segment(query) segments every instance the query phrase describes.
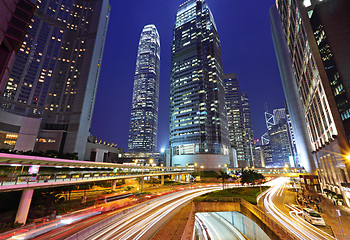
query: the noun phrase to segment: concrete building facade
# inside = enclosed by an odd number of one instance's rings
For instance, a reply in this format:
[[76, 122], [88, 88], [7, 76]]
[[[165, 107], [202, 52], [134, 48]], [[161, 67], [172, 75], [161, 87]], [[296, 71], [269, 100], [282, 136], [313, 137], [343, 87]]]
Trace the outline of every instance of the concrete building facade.
[[350, 180], [349, 176], [350, 164], [346, 157], [350, 154], [349, 138], [350, 106], [349, 96], [350, 86], [350, 49], [349, 45], [350, 35], [348, 24], [350, 17], [348, 13], [350, 9], [350, 2], [345, 0], [322, 1], [314, 0], [296, 0], [288, 1], [276, 0], [276, 6], [284, 36], [278, 40], [282, 39], [287, 46], [297, 85], [297, 90], [303, 106], [303, 111], [310, 140], [313, 159], [316, 165], [322, 189], [327, 189], [343, 195], [346, 204], [350, 206], [350, 194], [347, 190], [347, 184]]

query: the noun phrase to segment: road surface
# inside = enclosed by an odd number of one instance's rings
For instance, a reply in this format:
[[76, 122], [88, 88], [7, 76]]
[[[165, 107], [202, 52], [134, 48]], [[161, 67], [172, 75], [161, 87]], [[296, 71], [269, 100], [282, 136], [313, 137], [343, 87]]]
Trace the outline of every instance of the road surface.
[[[155, 198], [138, 206], [138, 205], [129, 208], [97, 215], [79, 222], [66, 225], [42, 235], [33, 239], [41, 240], [46, 239], [52, 240], [65, 239], [78, 232], [90, 228], [95, 228], [91, 233], [83, 239], [149, 239], [165, 223], [180, 209], [180, 207], [192, 199], [205, 193], [221, 189], [221, 187], [213, 186], [215, 187], [205, 187], [181, 191]], [[101, 226], [101, 221], [113, 217], [114, 221], [106, 221], [109, 223]]]
[[199, 234], [199, 239], [208, 240], [206, 239], [215, 240], [239, 240], [241, 239], [246, 240], [247, 238], [236, 228], [230, 223], [226, 220], [221, 217], [216, 213], [210, 212], [205, 213], [196, 213], [195, 218], [195, 225], [198, 230]]
[[263, 203], [266, 214], [268, 214], [272, 217], [291, 233], [296, 239], [314, 240], [337, 239], [326, 232], [304, 220], [302, 212], [297, 209], [290, 206], [290, 196], [288, 196], [288, 178], [279, 178], [274, 180], [273, 181], [273, 185], [268, 191], [263, 199]]

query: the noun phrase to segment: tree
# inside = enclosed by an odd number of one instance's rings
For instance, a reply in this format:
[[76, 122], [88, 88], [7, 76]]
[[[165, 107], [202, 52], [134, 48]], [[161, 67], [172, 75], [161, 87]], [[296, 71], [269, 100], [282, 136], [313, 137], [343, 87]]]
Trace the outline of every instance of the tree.
[[264, 177], [261, 173], [258, 173], [252, 170], [246, 170], [242, 169], [241, 172], [241, 177], [240, 175], [241, 180], [241, 184], [244, 185], [246, 182], [249, 186], [249, 184], [253, 184], [254, 185], [257, 183], [259, 183], [263, 182], [265, 178]]
[[225, 179], [229, 179], [230, 177], [230, 175], [223, 171], [220, 171], [217, 177], [217, 179], [221, 178], [222, 180], [223, 189], [225, 189]]

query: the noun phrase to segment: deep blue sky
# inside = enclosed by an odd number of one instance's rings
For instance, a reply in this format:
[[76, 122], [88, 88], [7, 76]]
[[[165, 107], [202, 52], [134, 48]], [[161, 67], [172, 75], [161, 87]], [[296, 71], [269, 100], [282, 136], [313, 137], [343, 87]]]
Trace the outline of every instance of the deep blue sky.
[[[133, 84], [138, 42], [143, 26], [151, 23], [155, 24], [160, 35], [161, 49], [159, 122], [158, 131], [158, 147], [168, 146], [169, 118], [170, 64], [170, 53], [173, 27], [177, 8], [185, 0], [140, 0], [124, 1], [110, 0], [111, 10], [111, 15], [105, 47], [91, 130], [92, 134], [100, 139], [116, 143], [127, 150], [128, 134]], [[269, 18], [269, 8], [274, 4], [274, 0], [207, 0], [208, 4], [212, 11], [218, 30], [221, 41], [224, 71], [225, 73], [236, 72], [240, 82], [242, 91], [248, 92], [250, 103], [255, 140], [260, 137], [266, 130], [264, 119], [265, 102], [270, 112], [275, 108], [284, 107], [284, 97], [271, 37]]]

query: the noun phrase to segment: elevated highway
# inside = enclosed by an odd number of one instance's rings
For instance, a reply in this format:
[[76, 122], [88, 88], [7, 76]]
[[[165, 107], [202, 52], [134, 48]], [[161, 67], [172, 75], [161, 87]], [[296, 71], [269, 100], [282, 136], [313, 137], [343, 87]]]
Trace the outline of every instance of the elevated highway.
[[22, 155], [8, 154], [0, 153], [0, 192], [9, 191], [23, 191], [16, 217], [15, 222], [21, 223], [25, 223], [27, 218], [34, 190], [40, 188], [47, 188], [101, 181], [108, 181], [112, 180], [111, 189], [115, 188], [116, 183], [118, 179], [122, 179], [139, 178], [142, 189], [144, 179], [157, 176], [161, 179], [161, 184], [164, 184], [164, 175], [171, 175], [173, 180], [182, 181], [189, 181], [190, 175], [194, 169], [189, 167], [161, 167], [137, 165], [129, 165], [110, 163], [82, 161], [61, 159]]
[[151, 166], [127, 165], [111, 163], [83, 161], [60, 159], [21, 155], [9, 154], [0, 153], [0, 167], [5, 169], [0, 178], [0, 192], [5, 191], [16, 191], [29, 188], [32, 189], [54, 187], [76, 184], [80, 184], [92, 182], [135, 178], [140, 178], [160, 176], [164, 184], [164, 175], [173, 175], [176, 180], [189, 180], [188, 175], [193, 172], [193, 168], [185, 167], [163, 167]]

